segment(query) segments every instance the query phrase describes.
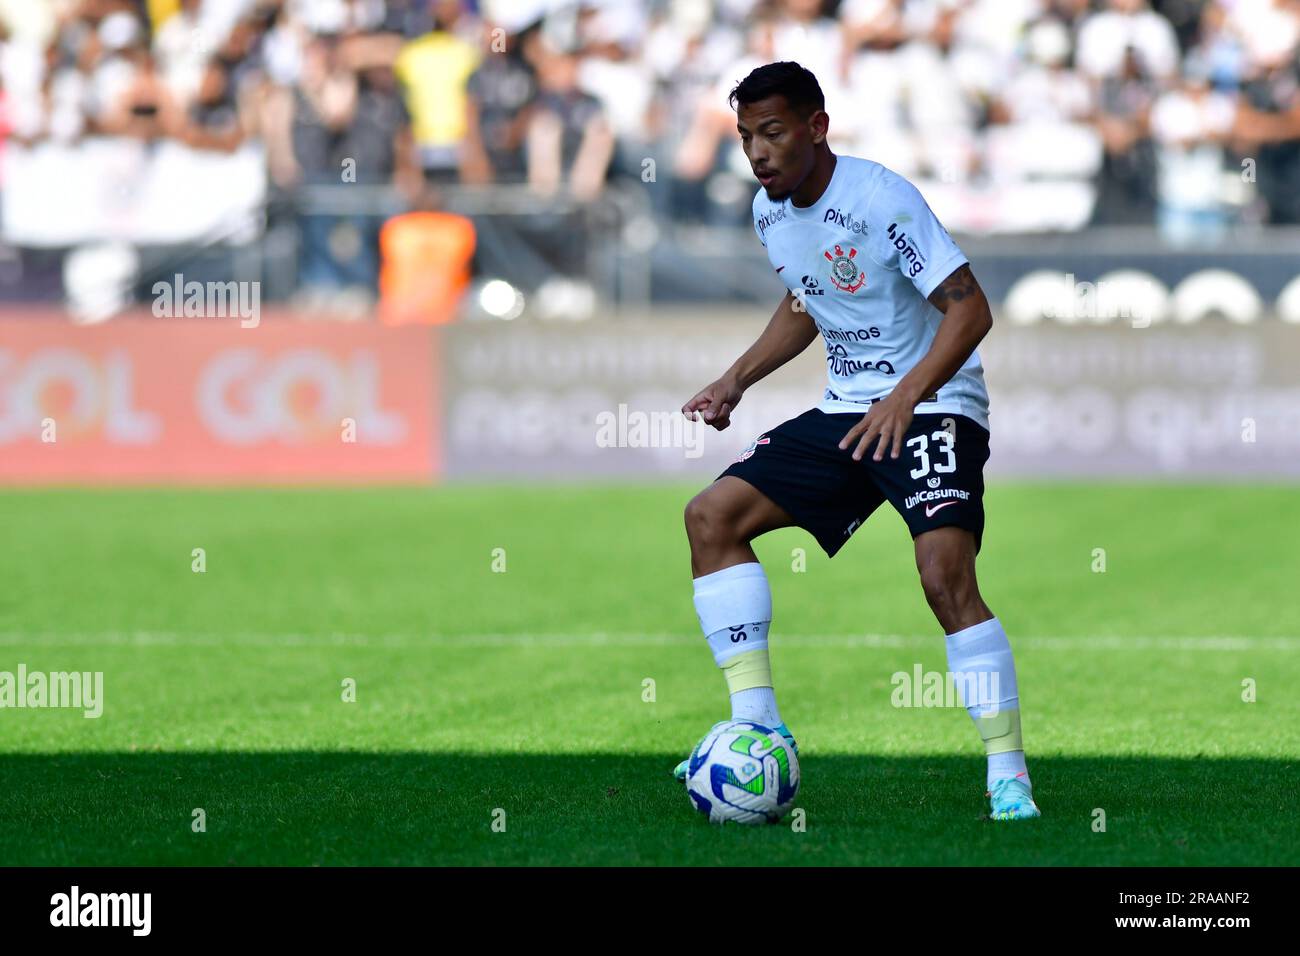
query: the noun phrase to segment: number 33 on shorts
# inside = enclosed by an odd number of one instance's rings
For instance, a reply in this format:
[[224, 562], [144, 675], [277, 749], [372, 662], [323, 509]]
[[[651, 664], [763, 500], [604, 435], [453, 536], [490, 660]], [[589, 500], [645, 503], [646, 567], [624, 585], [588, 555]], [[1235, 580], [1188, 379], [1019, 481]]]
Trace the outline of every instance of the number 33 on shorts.
[[[912, 449], [919, 464], [909, 472], [911, 479], [923, 478], [932, 471], [937, 475], [956, 472], [955, 438], [956, 424], [955, 419], [947, 416], [943, 421], [943, 428], [928, 434], [922, 433], [908, 439], [904, 444]], [[931, 461], [931, 441], [935, 442], [934, 453], [943, 456], [941, 460]], [[932, 486], [936, 486], [941, 482], [934, 480]]]

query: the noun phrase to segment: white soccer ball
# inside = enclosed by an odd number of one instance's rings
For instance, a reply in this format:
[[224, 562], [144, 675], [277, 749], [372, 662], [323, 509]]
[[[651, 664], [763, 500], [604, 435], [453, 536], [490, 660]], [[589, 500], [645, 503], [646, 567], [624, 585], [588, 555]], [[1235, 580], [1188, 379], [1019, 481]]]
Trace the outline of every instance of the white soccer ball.
[[799, 787], [799, 767], [796, 755], [788, 741], [774, 729], [745, 720], [730, 720], [717, 723], [695, 747], [688, 761], [686, 788], [693, 805], [713, 823], [733, 821], [744, 824], [776, 822], [793, 807]]

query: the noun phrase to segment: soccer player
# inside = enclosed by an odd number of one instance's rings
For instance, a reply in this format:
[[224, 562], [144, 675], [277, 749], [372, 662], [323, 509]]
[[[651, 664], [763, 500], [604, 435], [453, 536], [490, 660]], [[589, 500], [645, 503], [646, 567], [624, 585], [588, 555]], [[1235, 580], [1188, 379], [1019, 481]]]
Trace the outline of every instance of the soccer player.
[[[759, 338], [723, 375], [682, 406], [684, 415], [721, 431], [749, 387], [802, 352], [820, 334], [825, 342], [828, 384], [818, 406], [758, 437], [716, 481], [690, 501], [685, 510], [698, 618], [730, 691], [732, 717], [771, 726], [795, 744], [777, 708], [768, 655], [772, 595], [750, 541], [768, 531], [794, 525], [808, 530], [831, 557], [885, 500], [900, 513], [912, 534], [922, 590], [945, 635], [950, 672], [988, 677], [959, 686], [987, 753], [986, 792], [994, 821], [1037, 817], [1022, 744], [1017, 684], [1011, 647], [1001, 624], [980, 596], [974, 568], [983, 530], [983, 467], [989, 455], [988, 400], [976, 347], [992, 326], [989, 305], [962, 252], [910, 182], [876, 162], [831, 153], [823, 94], [813, 73], [793, 62], [777, 62], [756, 68], [731, 91], [741, 142], [760, 186], [752, 204], [755, 231], [788, 291]], [[685, 779], [686, 761], [673, 774]]]

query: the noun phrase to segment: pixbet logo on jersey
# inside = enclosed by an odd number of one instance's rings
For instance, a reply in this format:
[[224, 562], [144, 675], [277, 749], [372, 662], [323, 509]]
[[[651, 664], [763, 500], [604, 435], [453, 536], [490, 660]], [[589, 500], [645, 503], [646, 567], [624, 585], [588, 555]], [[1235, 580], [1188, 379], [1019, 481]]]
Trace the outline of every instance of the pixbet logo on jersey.
[[765, 234], [768, 228], [774, 224], [785, 219], [785, 207], [781, 206], [773, 209], [756, 220], [756, 224], [760, 237], [765, 239]]
[[831, 264], [831, 281], [839, 289], [853, 294], [866, 284], [865, 274], [854, 261], [857, 255], [857, 249], [851, 246], [846, 253], [842, 245], [836, 244], [832, 251], [824, 251], [824, 256]]
[[850, 232], [863, 235], [867, 233], [868, 226], [866, 221], [862, 219], [855, 219], [850, 211], [831, 208], [825, 213], [823, 223], [830, 222], [842, 227]]

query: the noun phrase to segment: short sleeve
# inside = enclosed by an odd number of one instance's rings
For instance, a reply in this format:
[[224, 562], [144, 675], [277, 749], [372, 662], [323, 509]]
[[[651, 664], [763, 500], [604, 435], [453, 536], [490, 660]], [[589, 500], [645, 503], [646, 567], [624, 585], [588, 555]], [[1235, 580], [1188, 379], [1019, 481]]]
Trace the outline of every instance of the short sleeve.
[[871, 217], [881, 224], [880, 240], [883, 244], [881, 260], [885, 266], [899, 270], [925, 299], [947, 278], [968, 260], [914, 185], [896, 174], [886, 172], [886, 179], [875, 192]]

